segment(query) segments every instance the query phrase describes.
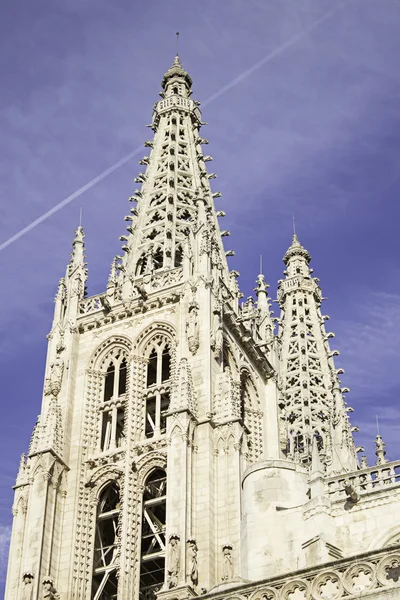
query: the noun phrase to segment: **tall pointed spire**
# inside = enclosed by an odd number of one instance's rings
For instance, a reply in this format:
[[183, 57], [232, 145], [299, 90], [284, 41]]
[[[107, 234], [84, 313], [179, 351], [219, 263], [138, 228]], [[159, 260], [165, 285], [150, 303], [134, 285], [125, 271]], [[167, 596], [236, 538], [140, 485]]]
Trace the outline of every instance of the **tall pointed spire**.
[[333, 357], [339, 354], [337, 350], [330, 351], [328, 339], [334, 337], [334, 333], [326, 333], [324, 322], [330, 318], [322, 315], [320, 309], [322, 297], [318, 279], [312, 277], [312, 270], [309, 266], [311, 257], [308, 251], [302, 246], [295, 232], [291, 244], [283, 258], [286, 267], [284, 280], [280, 280], [278, 290], [278, 299], [281, 310], [279, 336], [282, 349], [280, 361], [280, 371], [282, 379], [282, 402], [284, 409], [286, 424], [282, 445], [286, 447], [287, 456], [309, 466], [312, 458], [312, 450], [317, 451], [328, 472], [348, 471], [357, 468], [357, 459], [343, 395], [346, 389], [341, 389]]
[[[162, 80], [161, 100], [154, 105], [151, 127], [155, 137], [144, 144], [152, 150], [139, 161], [146, 168], [134, 180], [141, 185], [130, 199], [133, 203], [132, 213], [124, 218], [130, 223], [127, 228], [129, 235], [120, 236], [125, 254], [118, 266], [121, 274], [118, 278], [118, 285], [123, 285], [122, 297], [127, 299], [136, 293], [138, 279], [146, 278], [142, 284], [148, 287], [155, 276], [181, 268], [186, 255], [190, 263], [189, 269], [184, 269], [186, 275], [195, 269], [207, 271], [209, 276], [216, 267], [228, 284], [229, 274], [221, 237], [229, 232], [220, 232], [213, 200], [219, 193], [212, 193], [209, 180], [215, 178], [215, 174], [208, 174], [205, 163], [212, 160], [212, 156], [204, 156], [201, 147], [209, 142], [198, 134], [202, 125], [199, 103], [190, 98], [192, 79], [182, 66], [178, 54], [165, 74]], [[165, 282], [177, 281], [182, 276], [177, 271], [172, 275], [166, 275]], [[163, 285], [158, 277], [157, 288]], [[207, 261], [202, 258], [204, 253], [208, 255]]]

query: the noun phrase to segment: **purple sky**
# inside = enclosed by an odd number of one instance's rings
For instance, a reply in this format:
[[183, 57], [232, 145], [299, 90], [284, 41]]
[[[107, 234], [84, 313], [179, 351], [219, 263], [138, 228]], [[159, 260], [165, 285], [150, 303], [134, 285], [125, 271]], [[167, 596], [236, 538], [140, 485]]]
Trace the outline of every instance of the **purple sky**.
[[[290, 243], [293, 211], [300, 240], [314, 256], [312, 265], [326, 297], [323, 312], [332, 316], [327, 329], [337, 334], [331, 346], [342, 351], [336, 365], [345, 367], [343, 384], [352, 388], [347, 400], [356, 409], [351, 421], [361, 427], [357, 438], [372, 462], [377, 413], [390, 460], [400, 456], [400, 376], [398, 342], [400, 331], [399, 224], [400, 86], [398, 64], [400, 53], [400, 4], [395, 0], [243, 0], [190, 2], [182, 0], [140, 2], [136, 0], [3, 0], [0, 7], [0, 177], [1, 211], [0, 244], [149, 139], [153, 133], [147, 128], [162, 76], [172, 62], [175, 51], [175, 31], [180, 31], [180, 57], [194, 81], [194, 98], [204, 102], [270, 54], [263, 64], [204, 106], [203, 119], [210, 123], [201, 133], [211, 141], [206, 151], [215, 158], [211, 169], [219, 175], [212, 188], [223, 193], [216, 205], [228, 213], [222, 225], [232, 233], [225, 246], [237, 251], [229, 266], [241, 272], [240, 285], [246, 297], [251, 293], [261, 255], [273, 298], [283, 269], [282, 256]], [[112, 256], [121, 252], [118, 237], [126, 231], [123, 220], [144, 151], [14, 243], [0, 251], [0, 269], [3, 291], [0, 300], [1, 377], [3, 409], [0, 436], [0, 580], [4, 580], [6, 550], [11, 518], [12, 491], [21, 452], [25, 451], [40, 407], [46, 349], [46, 334], [50, 331], [57, 282], [64, 272], [82, 205], [89, 271], [88, 294], [104, 291]], [[309, 27], [337, 6], [337, 12]]]

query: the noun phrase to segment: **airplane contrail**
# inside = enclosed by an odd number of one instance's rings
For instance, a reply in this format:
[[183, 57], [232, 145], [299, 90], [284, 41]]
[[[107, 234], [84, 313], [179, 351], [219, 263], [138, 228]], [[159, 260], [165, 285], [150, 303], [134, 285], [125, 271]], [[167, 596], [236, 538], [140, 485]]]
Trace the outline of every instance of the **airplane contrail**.
[[[230, 82], [222, 87], [202, 103], [203, 108], [234, 87], [239, 83], [297, 42], [304, 36], [312, 31], [335, 14], [340, 8], [347, 4], [350, 0], [343, 0], [333, 8], [304, 28], [287, 41], [279, 46], [257, 62], [251, 67], [244, 71]], [[101, 181], [114, 171], [125, 164], [142, 151], [142, 145], [133, 151], [105, 170], [100, 174], [74, 192], [52, 208], [33, 221], [0, 245], [0, 252], [7, 247], [57, 212]]]

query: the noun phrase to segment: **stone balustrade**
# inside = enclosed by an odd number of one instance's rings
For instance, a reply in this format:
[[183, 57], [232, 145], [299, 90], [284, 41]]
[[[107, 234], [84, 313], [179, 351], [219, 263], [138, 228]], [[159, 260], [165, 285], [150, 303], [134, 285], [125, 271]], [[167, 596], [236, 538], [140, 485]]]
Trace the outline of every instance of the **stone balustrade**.
[[349, 481], [360, 497], [375, 492], [385, 490], [392, 486], [400, 484], [400, 461], [394, 461], [360, 470], [347, 475], [342, 475], [327, 478], [325, 485], [325, 490], [333, 502], [334, 501], [346, 500], [346, 492], [344, 488], [344, 483]]
[[[339, 600], [343, 598], [347, 600], [366, 597], [372, 600], [383, 597], [388, 600], [394, 600], [400, 598], [400, 545], [378, 551], [370, 552], [351, 558], [343, 559], [315, 568], [298, 571], [289, 577], [278, 577], [253, 584], [237, 585], [223, 591], [211, 590], [205, 597], [224, 600]], [[224, 587], [231, 586], [227, 582]]]

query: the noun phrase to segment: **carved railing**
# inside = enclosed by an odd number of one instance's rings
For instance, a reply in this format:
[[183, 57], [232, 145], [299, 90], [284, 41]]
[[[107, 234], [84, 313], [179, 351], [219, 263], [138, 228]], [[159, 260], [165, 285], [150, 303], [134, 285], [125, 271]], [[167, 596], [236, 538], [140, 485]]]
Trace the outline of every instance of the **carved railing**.
[[255, 583], [235, 586], [227, 590], [206, 594], [206, 598], [225, 600], [334, 600], [362, 598], [366, 595], [370, 598], [400, 598], [400, 547], [395, 548], [366, 553], [349, 559], [343, 559], [309, 569], [306, 569]]
[[176, 267], [176, 268], [153, 274], [151, 279], [150, 286], [150, 291], [157, 290], [164, 287], [169, 287], [176, 284], [181, 282], [183, 279], [183, 271], [181, 267]]
[[346, 492], [344, 488], [345, 483], [349, 482], [360, 496], [374, 492], [384, 490], [396, 484], [400, 484], [400, 461], [393, 461], [385, 464], [364, 469], [347, 474], [326, 478], [325, 488], [332, 501], [346, 500]]
[[102, 300], [105, 294], [99, 294], [99, 295], [86, 298], [79, 303], [79, 315], [86, 315], [97, 311], [103, 309]]

